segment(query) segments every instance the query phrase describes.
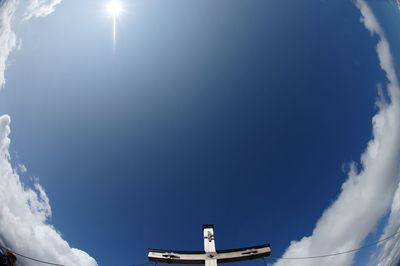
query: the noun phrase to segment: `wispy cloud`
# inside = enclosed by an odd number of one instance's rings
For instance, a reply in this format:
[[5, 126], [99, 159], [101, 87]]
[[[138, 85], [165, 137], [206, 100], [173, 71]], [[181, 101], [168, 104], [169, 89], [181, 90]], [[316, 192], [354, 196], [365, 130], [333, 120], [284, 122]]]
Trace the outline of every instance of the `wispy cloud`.
[[400, 0], [392, 0], [396, 3], [394, 4], [398, 4], [397, 5], [400, 9]]
[[29, 0], [24, 15], [24, 20], [27, 20], [34, 17], [44, 17], [50, 14], [55, 11], [56, 6], [62, 2], [62, 0]]
[[10, 1], [6, 1], [0, 2], [0, 62], [0, 90], [4, 86], [5, 82], [5, 77], [6, 63], [9, 56], [16, 46], [16, 35], [12, 30], [11, 25], [17, 6], [17, 0], [12, 0]]
[[29, 0], [25, 5], [20, 3], [16, 0], [5, 0], [0, 2], [0, 91], [4, 86], [6, 81], [5, 77], [5, 73], [7, 66], [7, 61], [12, 51], [16, 48], [17, 44], [17, 37], [15, 33], [12, 29], [12, 22], [16, 20], [15, 15], [18, 5], [25, 10], [23, 16], [22, 20], [26, 21], [32, 18], [39, 17], [44, 17], [50, 14], [55, 10], [56, 6], [62, 2], [62, 0]]
[[[373, 256], [371, 260], [372, 265], [384, 266], [387, 265], [393, 265], [400, 261], [400, 236], [396, 235], [395, 237], [390, 239], [386, 242], [382, 243], [380, 253], [377, 257]], [[396, 191], [394, 199], [392, 203], [391, 210], [388, 222], [380, 239], [384, 239], [388, 237], [394, 233], [392, 232], [397, 232], [400, 228], [399, 222], [400, 220], [400, 183]]]
[[[1, 243], [26, 255], [46, 260], [47, 261], [69, 265], [77, 265], [86, 266], [97, 265], [95, 260], [83, 251], [72, 247], [67, 243], [49, 222], [49, 219], [52, 213], [48, 198], [43, 188], [37, 183], [31, 188], [25, 187], [16, 171], [12, 167], [10, 162], [9, 149], [10, 141], [9, 137], [10, 131], [10, 118], [6, 115], [0, 117], [0, 225], [0, 241]], [[18, 260], [24, 265], [33, 265], [31, 261], [19, 257]]]
[[[299, 241], [293, 241], [285, 252], [283, 257], [302, 257], [339, 252], [355, 248], [361, 245], [366, 236], [374, 229], [377, 223], [392, 205], [399, 206], [396, 202], [398, 197], [393, 200], [399, 179], [400, 145], [400, 91], [398, 79], [395, 70], [389, 43], [374, 13], [364, 0], [357, 0], [356, 5], [361, 13], [361, 21], [372, 35], [377, 35], [379, 39], [376, 49], [381, 69], [385, 72], [388, 82], [386, 86], [390, 102], [385, 102], [383, 98], [378, 100], [379, 112], [372, 118], [373, 136], [360, 158], [361, 170], [357, 171], [354, 163], [349, 172], [346, 182], [342, 185], [340, 194], [331, 206], [325, 210], [322, 216], [318, 221], [311, 235], [303, 238]], [[339, 256], [314, 260], [298, 260], [294, 261], [280, 260], [276, 262], [274, 266], [281, 266], [294, 265], [298, 266], [327, 265], [344, 266], [351, 265], [355, 254], [347, 254]], [[397, 215], [398, 207], [392, 216]], [[392, 233], [387, 227], [388, 234]]]

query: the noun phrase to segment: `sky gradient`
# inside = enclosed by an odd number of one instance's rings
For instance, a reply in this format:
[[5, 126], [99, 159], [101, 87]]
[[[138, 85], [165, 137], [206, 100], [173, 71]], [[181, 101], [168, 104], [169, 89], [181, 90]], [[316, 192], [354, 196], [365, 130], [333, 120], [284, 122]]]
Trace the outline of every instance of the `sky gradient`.
[[[310, 235], [309, 242], [324, 243], [313, 249], [300, 242], [300, 255], [324, 254], [358, 246], [368, 235], [367, 242], [379, 239], [387, 224], [395, 231], [399, 225], [389, 223], [396, 213], [391, 204], [399, 181], [397, 168], [399, 156], [397, 102], [397, 68], [400, 40], [399, 28], [400, 22], [399, 9], [390, 1], [246, 1], [144, 0], [138, 1], [121, 1], [125, 10], [118, 19], [115, 48], [112, 37], [112, 20], [105, 11], [106, 1], [26, 1], [2, 1], [3, 28], [6, 14], [10, 15], [15, 39], [12, 54], [7, 57], [6, 81], [0, 93], [0, 113], [11, 117], [11, 146], [2, 152], [11, 156], [3, 162], [3, 170], [10, 164], [26, 188], [39, 183], [50, 201], [51, 213], [42, 217], [45, 224], [51, 224], [71, 246], [84, 250], [101, 265], [128, 265], [146, 261], [147, 248], [202, 250], [201, 224], [214, 222], [217, 248], [226, 249], [271, 242], [273, 256], [280, 257], [291, 246], [290, 242]], [[354, 207], [345, 209], [353, 212], [372, 198], [378, 212], [362, 211], [351, 219], [363, 221], [360, 231], [348, 229], [318, 238], [317, 222], [328, 207], [334, 205], [347, 180], [352, 185], [356, 179], [372, 190], [360, 190], [361, 200], [352, 192]], [[8, 228], [1, 227], [2, 242], [36, 256], [47, 256], [46, 250], [37, 253], [6, 238]], [[366, 265], [374, 253], [379, 254], [379, 249], [372, 248], [356, 256], [353, 265]], [[381, 160], [360, 159], [370, 149], [371, 143], [378, 143], [377, 154], [389, 155]], [[7, 139], [8, 118], [2, 118], [2, 142]], [[390, 44], [391, 52], [376, 50], [377, 43]], [[346, 258], [329, 265], [352, 265], [351, 256]], [[350, 213], [343, 212], [332, 223], [345, 222]], [[356, 238], [335, 239], [339, 232]], [[387, 198], [375, 200], [380, 188]], [[251, 261], [244, 265], [262, 265], [262, 261]], [[16, 6], [12, 16], [3, 10]], [[387, 171], [367, 171], [383, 166]]]

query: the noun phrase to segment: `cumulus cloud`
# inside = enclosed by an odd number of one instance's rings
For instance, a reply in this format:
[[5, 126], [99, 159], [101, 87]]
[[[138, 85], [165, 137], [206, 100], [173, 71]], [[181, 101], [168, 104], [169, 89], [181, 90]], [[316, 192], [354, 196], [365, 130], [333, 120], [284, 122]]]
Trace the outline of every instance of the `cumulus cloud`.
[[50, 14], [55, 11], [56, 6], [62, 2], [62, 0], [29, 0], [24, 15], [24, 20], [27, 20], [34, 17], [44, 17]]
[[[0, 221], [0, 242], [15, 250], [26, 255], [47, 260], [48, 261], [68, 265], [80, 265], [84, 266], [97, 265], [96, 261], [83, 251], [72, 247], [68, 244], [48, 221], [51, 215], [51, 209], [48, 198], [43, 188], [37, 183], [31, 188], [25, 187], [21, 181], [19, 175], [11, 166], [9, 151], [10, 140], [9, 136], [10, 132], [10, 119], [8, 115], [0, 116]], [[22, 265], [37, 265], [20, 257], [18, 259]]]
[[[299, 241], [292, 241], [282, 257], [303, 257], [334, 253], [356, 248], [361, 245], [366, 236], [373, 230], [378, 222], [392, 205], [392, 224], [398, 224], [399, 196], [394, 197], [399, 180], [400, 144], [400, 91], [398, 78], [396, 74], [388, 40], [377, 19], [371, 9], [364, 0], [357, 0], [356, 4], [361, 13], [361, 21], [372, 35], [377, 35], [379, 39], [376, 49], [381, 69], [385, 72], [388, 82], [386, 86], [390, 101], [386, 102], [381, 98], [378, 104], [379, 110], [372, 120], [373, 136], [360, 158], [361, 170], [358, 171], [354, 163], [350, 170], [346, 182], [342, 185], [340, 194], [330, 207], [326, 209], [313, 230], [311, 236], [304, 237]], [[344, 255], [313, 260], [279, 260], [273, 265], [280, 266], [294, 265], [298, 266], [327, 265], [344, 266], [351, 265], [354, 258], [354, 253]], [[389, 235], [392, 228], [389, 223], [386, 231]], [[398, 250], [390, 250], [398, 254]]]
[[12, 30], [11, 25], [17, 6], [17, 0], [12, 0], [10, 1], [4, 1], [0, 3], [0, 63], [0, 90], [4, 86], [5, 82], [5, 75], [6, 65], [7, 59], [16, 46], [16, 35]]

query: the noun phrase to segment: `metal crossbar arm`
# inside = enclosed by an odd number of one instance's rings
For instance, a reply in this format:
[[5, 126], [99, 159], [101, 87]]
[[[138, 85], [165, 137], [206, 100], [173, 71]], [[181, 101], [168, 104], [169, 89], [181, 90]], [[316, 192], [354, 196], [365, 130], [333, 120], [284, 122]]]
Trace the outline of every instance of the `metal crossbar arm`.
[[223, 263], [241, 261], [270, 256], [271, 252], [270, 244], [227, 250], [215, 250], [215, 242], [214, 238], [213, 225], [203, 225], [204, 236], [204, 251], [177, 251], [171, 250], [149, 249], [148, 257], [150, 261], [163, 263], [186, 264], [204, 264], [207, 266], [217, 266], [217, 263]]
[[265, 257], [270, 255], [271, 251], [269, 243], [264, 245], [256, 246], [244, 248], [228, 250], [217, 250], [215, 254], [196, 251], [177, 251], [169, 250], [149, 249], [149, 253], [148, 257], [150, 261], [157, 262], [167, 263], [184, 264], [204, 264], [206, 259], [216, 259], [218, 263], [223, 263], [240, 261], [252, 259]]

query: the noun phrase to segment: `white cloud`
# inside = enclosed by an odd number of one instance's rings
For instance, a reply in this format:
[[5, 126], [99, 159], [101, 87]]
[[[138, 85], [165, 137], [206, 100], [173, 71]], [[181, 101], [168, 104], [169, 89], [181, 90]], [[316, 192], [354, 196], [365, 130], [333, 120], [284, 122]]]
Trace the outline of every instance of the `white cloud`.
[[394, 0], [395, 4], [400, 8], [400, 0]]
[[[17, 39], [15, 32], [12, 29], [12, 23], [15, 19], [15, 13], [17, 9], [19, 2], [18, 0], [5, 0], [0, 2], [0, 90], [4, 87], [5, 83], [5, 73], [7, 66], [7, 60], [9, 56], [14, 49], [21, 49], [21, 40], [19, 40], [17, 48]], [[28, 0], [27, 4], [22, 6], [26, 9], [23, 16], [23, 20], [28, 20], [34, 17], [44, 17], [54, 12], [56, 6], [62, 2], [62, 0]]]
[[[83, 251], [72, 247], [67, 243], [49, 222], [51, 215], [51, 209], [48, 198], [43, 188], [36, 182], [32, 188], [26, 187], [20, 180], [19, 173], [26, 173], [26, 167], [22, 165], [17, 165], [17, 169], [13, 169], [10, 162], [9, 148], [10, 142], [10, 117], [4, 114], [0, 119], [0, 243], [9, 247], [23, 254], [52, 262], [70, 265], [80, 265], [84, 266], [97, 265], [95, 260]], [[5, 77], [6, 63], [10, 54], [16, 47], [17, 38], [12, 29], [12, 24], [18, 4], [17, 0], [0, 1], [0, 89], [5, 85]], [[30, 0], [23, 15], [25, 20], [35, 17], [42, 17], [52, 13], [61, 0], [46, 1]], [[33, 262], [19, 257], [20, 265], [38, 265]]]
[[[0, 117], [0, 221], [0, 242], [23, 254], [52, 262], [70, 265], [80, 265], [84, 266], [97, 265], [96, 261], [83, 251], [72, 247], [68, 244], [48, 221], [51, 215], [51, 209], [48, 198], [43, 188], [37, 183], [31, 188], [24, 187], [17, 172], [12, 167], [10, 163], [9, 147], [10, 143], [9, 135], [10, 133], [10, 118], [5, 115]], [[24, 265], [37, 265], [20, 257], [17, 259]]]
[[24, 164], [20, 164], [20, 162], [17, 166], [17, 169], [19, 173], [23, 174], [27, 172], [27, 169], [25, 165]]
[[[374, 14], [364, 0], [357, 0], [356, 4], [361, 13], [363, 25], [369, 30], [371, 34], [376, 34], [379, 38], [376, 50], [381, 67], [388, 79], [387, 90], [391, 102], [386, 103], [381, 99], [378, 105], [380, 111], [372, 118], [373, 137], [369, 142], [367, 147], [361, 156], [361, 162], [362, 170], [358, 173], [354, 165], [349, 172], [347, 181], [342, 185], [341, 192], [335, 202], [325, 210], [322, 216], [318, 221], [311, 235], [303, 238], [299, 241], [293, 241], [285, 252], [283, 257], [303, 257], [333, 253], [356, 248], [361, 245], [366, 236], [374, 229], [377, 223], [387, 211], [393, 201], [392, 205], [396, 205], [397, 197], [393, 199], [399, 179], [400, 145], [400, 91], [398, 79], [395, 71], [389, 43]], [[353, 264], [354, 253], [327, 258], [311, 260], [279, 260], [273, 265], [278, 266], [294, 265], [299, 266], [326, 265], [345, 266]]]
[[62, 2], [62, 0], [29, 0], [24, 15], [24, 20], [28, 20], [33, 17], [44, 17], [50, 14], [55, 11], [56, 6]]
[[5, 82], [5, 77], [6, 63], [10, 53], [13, 51], [16, 46], [16, 35], [12, 30], [11, 25], [17, 6], [17, 0], [12, 0], [10, 1], [3, 1], [0, 5], [0, 65], [0, 90], [4, 86]]
[[[396, 236], [381, 244], [382, 249], [377, 259], [378, 263], [374, 263], [374, 265], [382, 266], [387, 265], [392, 265], [395, 263], [400, 261], [400, 236], [398, 233]], [[394, 199], [392, 203], [391, 210], [388, 222], [380, 239], [384, 239], [391, 236], [393, 232], [397, 232], [400, 228], [400, 223], [399, 225], [400, 217], [400, 183], [396, 191]], [[374, 262], [374, 258], [370, 260]]]

